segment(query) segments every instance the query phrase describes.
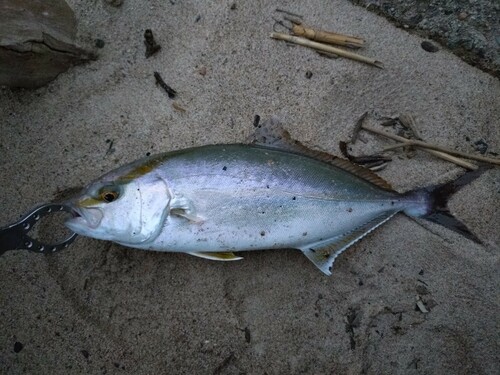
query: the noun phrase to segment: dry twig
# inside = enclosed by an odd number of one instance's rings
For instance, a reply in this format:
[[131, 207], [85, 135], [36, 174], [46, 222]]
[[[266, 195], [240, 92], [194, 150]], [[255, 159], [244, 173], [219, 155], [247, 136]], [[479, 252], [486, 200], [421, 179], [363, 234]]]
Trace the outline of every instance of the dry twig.
[[155, 40], [151, 29], [146, 29], [144, 35], [144, 43], [146, 47], [145, 57], [148, 58], [159, 51], [162, 47], [158, 44], [157, 44]]
[[169, 98], [174, 99], [177, 94], [177, 92], [167, 84], [165, 82], [161, 76], [158, 72], [154, 72], [154, 76], [157, 84], [165, 90]]

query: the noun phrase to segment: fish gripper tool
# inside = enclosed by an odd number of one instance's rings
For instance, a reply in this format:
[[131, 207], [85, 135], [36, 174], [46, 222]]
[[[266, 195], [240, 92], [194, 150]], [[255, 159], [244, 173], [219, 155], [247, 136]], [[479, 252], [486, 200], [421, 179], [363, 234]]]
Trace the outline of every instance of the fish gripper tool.
[[72, 213], [73, 211], [70, 207], [62, 204], [57, 204], [49, 203], [37, 207], [27, 214], [22, 217], [19, 221], [0, 229], [0, 255], [9, 250], [26, 250], [46, 254], [53, 253], [67, 248], [76, 238], [77, 234], [73, 233], [63, 240], [55, 244], [47, 244], [40, 241], [29, 236], [28, 233], [39, 220], [44, 216], [57, 212], [67, 212]]

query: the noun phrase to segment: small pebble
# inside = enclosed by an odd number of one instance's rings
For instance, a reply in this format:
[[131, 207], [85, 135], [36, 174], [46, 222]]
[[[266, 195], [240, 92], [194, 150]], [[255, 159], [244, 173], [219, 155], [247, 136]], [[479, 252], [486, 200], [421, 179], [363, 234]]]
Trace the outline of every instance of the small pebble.
[[250, 331], [248, 327], [245, 327], [244, 331], [245, 337], [245, 341], [248, 343], [252, 342], [251, 341], [251, 335]]
[[436, 45], [428, 41], [423, 41], [421, 44], [422, 49], [423, 49], [428, 52], [433, 53], [437, 52], [439, 49]]
[[313, 73], [310, 71], [306, 71], [305, 76], [308, 80], [309, 79], [313, 76]]
[[105, 44], [104, 40], [100, 39], [95, 39], [95, 46], [98, 48], [102, 48], [106, 45]]
[[457, 17], [458, 19], [462, 21], [466, 19], [468, 16], [469, 15], [465, 12], [463, 11], [459, 13]]
[[253, 123], [254, 128], [255, 127], [259, 127], [259, 125], [261, 117], [259, 115], [255, 115]]
[[20, 342], [15, 342], [14, 347], [14, 352], [17, 353], [18, 353], [23, 349], [24, 345]]

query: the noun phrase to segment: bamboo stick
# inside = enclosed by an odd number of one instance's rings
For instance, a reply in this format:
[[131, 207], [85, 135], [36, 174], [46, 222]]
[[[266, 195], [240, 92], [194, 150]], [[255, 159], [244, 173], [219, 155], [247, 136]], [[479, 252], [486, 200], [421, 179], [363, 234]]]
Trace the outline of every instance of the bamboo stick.
[[273, 32], [270, 36], [274, 39], [282, 40], [300, 45], [322, 51], [331, 53], [354, 60], [366, 63], [375, 66], [379, 68], [384, 68], [380, 61], [338, 48], [321, 43], [316, 42], [303, 38], [282, 33]]

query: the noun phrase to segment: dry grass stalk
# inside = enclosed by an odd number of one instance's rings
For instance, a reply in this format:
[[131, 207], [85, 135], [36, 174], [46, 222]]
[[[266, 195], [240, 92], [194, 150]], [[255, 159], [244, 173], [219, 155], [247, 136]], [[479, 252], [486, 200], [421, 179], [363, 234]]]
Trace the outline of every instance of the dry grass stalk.
[[292, 33], [297, 36], [306, 38], [313, 41], [325, 43], [345, 46], [351, 48], [360, 48], [364, 45], [365, 41], [363, 39], [355, 37], [322, 30], [318, 30], [308, 27], [303, 24], [294, 24], [292, 28]]
[[185, 113], [186, 111], [186, 109], [184, 108], [176, 102], [175, 101], [172, 103], [172, 107], [176, 110], [180, 112]]
[[384, 131], [366, 125], [362, 125], [362, 129], [366, 130], [379, 135], [398, 141], [403, 143], [386, 148], [385, 150], [389, 149], [393, 149], [398, 147], [413, 146], [421, 148], [421, 149], [443, 159], [454, 163], [468, 169], [474, 170], [478, 168], [476, 165], [455, 157], [451, 155], [455, 155], [469, 159], [476, 160], [497, 165], [500, 165], [500, 160], [474, 155], [452, 150], [450, 150], [440, 146], [429, 144], [425, 142], [417, 140], [410, 140], [403, 137], [388, 133]]
[[271, 32], [271, 38], [282, 40], [292, 43], [311, 48], [325, 52], [331, 53], [354, 60], [366, 63], [375, 66], [379, 68], [384, 68], [380, 61], [338, 48], [321, 43], [316, 42], [303, 38], [282, 33]]

